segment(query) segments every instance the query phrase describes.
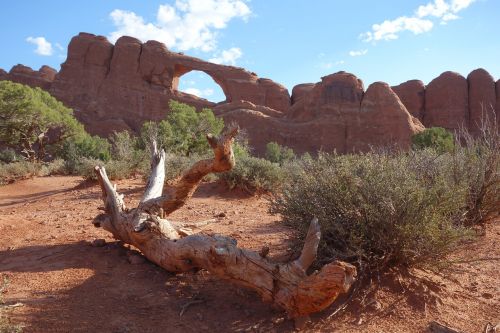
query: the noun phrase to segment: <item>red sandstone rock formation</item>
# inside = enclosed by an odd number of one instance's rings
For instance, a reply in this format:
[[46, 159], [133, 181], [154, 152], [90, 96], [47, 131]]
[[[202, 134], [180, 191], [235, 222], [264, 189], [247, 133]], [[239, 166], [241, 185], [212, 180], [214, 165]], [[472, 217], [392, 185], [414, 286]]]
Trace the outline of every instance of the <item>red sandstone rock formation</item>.
[[415, 117], [421, 121], [423, 120], [425, 103], [425, 86], [423, 82], [419, 80], [411, 80], [394, 87], [393, 85], [392, 90], [396, 93], [411, 115]]
[[477, 135], [481, 126], [483, 119], [487, 116], [491, 119], [494, 117], [496, 100], [495, 83], [494, 79], [488, 72], [483, 69], [476, 69], [469, 74], [467, 78], [469, 86], [469, 129], [473, 135]]
[[456, 130], [461, 126], [468, 126], [469, 122], [468, 97], [468, 84], [466, 79], [458, 73], [448, 71], [443, 73], [437, 78], [430, 82], [426, 89], [425, 96], [425, 111], [423, 119], [423, 124], [427, 127], [442, 127], [452, 131]]
[[322, 78], [322, 81], [312, 86], [302, 86], [294, 90], [293, 96], [301, 96], [295, 102], [288, 113], [281, 119], [264, 114], [258, 111], [241, 108], [221, 114], [226, 121], [235, 121], [242, 125], [250, 134], [250, 143], [258, 151], [263, 151], [268, 141], [276, 141], [281, 144], [293, 147], [297, 152], [314, 151], [320, 149], [328, 151], [335, 150], [342, 153], [368, 150], [372, 147], [393, 145], [408, 149], [413, 134], [423, 129], [419, 121], [410, 115], [397, 96], [387, 84], [379, 82], [371, 85], [365, 94], [362, 81], [352, 74], [340, 72]]
[[[52, 94], [67, 104], [75, 108], [75, 113], [87, 126], [90, 131], [103, 135], [109, 133], [109, 123], [122, 122], [120, 129], [127, 128], [138, 130], [144, 120], [156, 120], [163, 119], [167, 113], [169, 99], [174, 99], [201, 107], [214, 107], [215, 104], [203, 99], [177, 91], [180, 77], [190, 71], [195, 70], [203, 71], [210, 76], [220, 85], [226, 96], [226, 103], [243, 100], [282, 112], [288, 109], [290, 102], [288, 91], [282, 86], [270, 80], [259, 78], [254, 74], [237, 67], [218, 65], [170, 51], [161, 43], [152, 40], [143, 44], [133, 37], [121, 37], [114, 46], [103, 37], [82, 33], [72, 39], [69, 46], [68, 57], [50, 90]], [[104, 119], [108, 122], [105, 127], [101, 124]]]
[[0, 81], [3, 80], [8, 80], [8, 73], [4, 70], [0, 68]]
[[2, 69], [3, 74], [0, 72], [0, 80], [5, 79], [24, 84], [28, 85], [32, 87], [39, 87], [45, 90], [49, 90], [53, 81], [54, 81], [57, 71], [49, 66], [43, 65], [37, 72], [29, 67], [22, 65], [18, 64], [12, 68], [7, 75]]
[[[0, 80], [6, 79], [45, 89], [75, 111], [75, 115], [83, 122], [89, 132], [106, 136], [114, 130], [138, 130], [144, 121], [163, 119], [168, 112], [168, 102], [173, 99], [199, 107], [210, 107], [227, 121], [236, 121], [247, 130], [251, 144], [255, 147], [257, 152], [262, 152], [269, 140], [295, 148], [299, 152], [334, 149], [340, 152], [364, 151], [373, 146], [395, 145], [405, 148], [409, 147], [411, 135], [423, 129], [420, 119], [426, 126], [439, 126], [454, 130], [463, 124], [477, 131], [473, 126], [480, 118], [482, 104], [496, 104], [496, 113], [500, 113], [500, 82], [494, 83], [492, 77], [482, 69], [472, 72], [467, 80], [457, 73], [445, 72], [425, 87], [421, 81], [413, 80], [391, 88], [385, 83], [373, 83], [365, 93], [362, 81], [352, 74], [341, 72], [322, 77], [321, 82], [296, 85], [293, 89], [291, 98], [286, 88], [268, 79], [258, 78], [256, 74], [237, 67], [214, 64], [168, 50], [162, 43], [151, 41], [143, 43], [133, 37], [121, 37], [114, 46], [104, 37], [81, 32], [69, 43], [68, 56], [59, 73], [44, 65], [38, 72], [21, 65], [14, 66], [10, 73], [0, 70]], [[177, 90], [180, 77], [192, 70], [204, 71], [220, 85], [226, 97], [225, 101], [217, 104]]]
[[299, 87], [294, 89], [299, 95], [298, 99], [292, 106], [288, 113], [288, 117], [297, 121], [305, 121], [313, 119], [321, 115], [334, 115], [346, 111], [354, 111], [359, 110], [364, 90], [362, 81], [352, 74], [344, 72], [340, 72], [323, 77], [322, 81], [306, 89]]
[[292, 104], [296, 104], [298, 102], [314, 88], [315, 84], [313, 83], [303, 83], [305, 84], [300, 84], [293, 87], [292, 91], [291, 102]]

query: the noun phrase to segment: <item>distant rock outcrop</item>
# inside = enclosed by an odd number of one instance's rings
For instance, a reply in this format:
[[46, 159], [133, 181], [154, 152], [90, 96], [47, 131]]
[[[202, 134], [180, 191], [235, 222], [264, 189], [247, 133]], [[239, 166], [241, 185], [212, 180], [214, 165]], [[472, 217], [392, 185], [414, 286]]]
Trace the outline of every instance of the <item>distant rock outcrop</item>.
[[16, 82], [28, 85], [32, 87], [39, 87], [45, 90], [49, 90], [53, 81], [54, 81], [57, 71], [49, 66], [43, 65], [37, 72], [29, 67], [22, 65], [18, 64], [12, 68], [8, 74], [2, 70], [0, 73], [0, 79], [7, 79]]
[[427, 127], [435, 126], [445, 128], [449, 130], [456, 130], [462, 126], [467, 127], [469, 117], [468, 84], [466, 79], [458, 73], [448, 71], [443, 73], [437, 78], [431, 81], [426, 88], [425, 95], [425, 110], [423, 120], [423, 124]]
[[[68, 51], [68, 57], [50, 90], [53, 95], [75, 109], [77, 115], [87, 126], [90, 131], [103, 135], [110, 132], [109, 122], [120, 123], [119, 129], [128, 128], [137, 131], [145, 120], [156, 120], [163, 119], [168, 111], [168, 103], [171, 98], [200, 107], [214, 107], [215, 104], [203, 99], [177, 91], [180, 77], [190, 71], [195, 70], [203, 71], [210, 76], [219, 84], [226, 96], [226, 103], [242, 100], [248, 101], [256, 105], [266, 106], [281, 112], [285, 111], [289, 108], [290, 99], [287, 89], [271, 80], [259, 78], [254, 74], [237, 67], [219, 65], [206, 62], [199, 59], [169, 51], [162, 43], [151, 41], [143, 44], [137, 39], [130, 37], [120, 37], [114, 46], [104, 37], [82, 33], [71, 40]], [[102, 126], [103, 120], [107, 121], [106, 126]]]
[[423, 82], [419, 80], [411, 80], [397, 86], [393, 86], [392, 89], [399, 97], [411, 115], [415, 117], [421, 121], [423, 120], [425, 104], [425, 86]]
[[322, 150], [330, 151], [335, 150], [341, 153], [361, 151], [366, 151], [375, 146], [397, 146], [405, 149], [409, 147], [412, 134], [424, 129], [419, 121], [411, 116], [397, 96], [386, 83], [378, 82], [371, 85], [365, 94], [362, 81], [352, 74], [344, 72], [339, 72], [322, 78], [321, 82], [311, 85], [302, 85], [293, 89], [292, 97], [294, 103], [288, 112], [282, 118], [272, 117], [256, 110], [238, 109], [223, 114], [224, 119], [241, 123], [250, 133], [250, 143], [258, 150], [263, 151], [267, 142], [272, 141], [291, 147], [300, 152]]
[[496, 102], [495, 82], [492, 76], [488, 72], [483, 69], [476, 69], [469, 74], [467, 78], [469, 93], [469, 129], [473, 135], [478, 135], [481, 125], [481, 123], [486, 115], [490, 118], [494, 117]]
[[[114, 131], [127, 130], [137, 131], [144, 121], [165, 119], [171, 98], [198, 107], [209, 107], [227, 121], [236, 121], [247, 130], [250, 142], [258, 152], [263, 152], [267, 143], [272, 140], [300, 151], [335, 150], [339, 152], [365, 151], [374, 146], [395, 145], [404, 148], [409, 147], [412, 135], [427, 126], [439, 126], [454, 130], [463, 125], [475, 131], [485, 105], [492, 105], [498, 114], [500, 106], [499, 97], [500, 84], [482, 69], [473, 71], [467, 79], [456, 73], [445, 72], [426, 86], [420, 81], [412, 80], [391, 88], [381, 81], [370, 85], [365, 93], [363, 82], [351, 73], [341, 72], [325, 76], [317, 83], [299, 84], [293, 88], [291, 97], [284, 86], [238, 67], [215, 64], [168, 50], [164, 44], [154, 41], [143, 43], [133, 37], [120, 37], [114, 46], [104, 37], [81, 32], [71, 40], [66, 61], [62, 65], [59, 73], [45, 65], [37, 71], [22, 65], [14, 66], [8, 74], [0, 69], [0, 80], [10, 80], [45, 89], [75, 111], [75, 115], [91, 133], [106, 136]], [[223, 90], [226, 100], [217, 104], [177, 90], [181, 76], [195, 70], [208, 74]]]

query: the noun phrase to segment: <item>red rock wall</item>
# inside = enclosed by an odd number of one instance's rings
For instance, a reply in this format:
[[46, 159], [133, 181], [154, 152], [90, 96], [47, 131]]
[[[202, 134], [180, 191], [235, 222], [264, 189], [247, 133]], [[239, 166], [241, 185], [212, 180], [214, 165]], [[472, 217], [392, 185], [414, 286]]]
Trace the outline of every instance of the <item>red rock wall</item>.
[[77, 116], [86, 124], [89, 131], [102, 135], [109, 133], [110, 127], [117, 130], [128, 129], [138, 130], [145, 120], [161, 120], [167, 115], [169, 99], [174, 99], [201, 107], [214, 107], [215, 104], [203, 99], [177, 91], [179, 77], [192, 70], [202, 71], [209, 75], [219, 84], [226, 95], [226, 102], [245, 100], [255, 104], [269, 107], [282, 112], [288, 109], [290, 102], [288, 91], [282, 86], [270, 80], [259, 78], [254, 74], [237, 67], [218, 65], [170, 51], [162, 43], [151, 41], [144, 44], [132, 37], [121, 37], [114, 46], [103, 37], [82, 33], [70, 41], [68, 56], [50, 90], [52, 94], [74, 109]]
[[444, 72], [437, 78], [431, 81], [426, 88], [421, 81], [414, 80], [392, 87], [411, 114], [419, 119], [427, 127], [439, 126], [452, 131], [458, 130], [462, 125], [474, 135], [479, 134], [479, 127], [485, 114], [491, 118], [498, 118], [500, 111], [498, 84], [495, 93], [495, 83], [493, 77], [483, 69], [476, 69], [469, 74], [467, 79], [457, 73], [451, 72]]
[[0, 72], [0, 80], [9, 80], [20, 83], [28, 85], [32, 87], [39, 87], [45, 90], [49, 90], [53, 81], [54, 81], [57, 71], [49, 66], [42, 66], [37, 72], [29, 67], [22, 65], [18, 64], [12, 68], [8, 74], [2, 70]]
[[485, 116], [491, 118], [495, 116], [496, 99], [495, 82], [492, 76], [488, 72], [483, 69], [476, 69], [469, 74], [467, 78], [469, 85], [469, 129], [473, 135], [478, 135]]
[[[168, 50], [164, 44], [154, 41], [143, 43], [133, 37], [121, 37], [114, 46], [104, 37], [81, 32], [71, 40], [68, 49], [68, 56], [59, 73], [44, 65], [38, 72], [21, 65], [14, 66], [8, 74], [0, 69], [0, 80], [6, 79], [45, 89], [75, 111], [76, 117], [83, 122], [89, 132], [105, 136], [120, 130], [138, 130], [144, 121], [164, 119], [168, 111], [168, 102], [173, 99], [199, 107], [210, 107], [227, 121], [236, 121], [247, 130], [251, 144], [255, 147], [257, 152], [263, 152], [267, 143], [273, 141], [295, 148], [299, 152], [323, 150], [343, 152], [366, 151], [372, 147], [393, 145], [408, 149], [413, 134], [423, 129], [422, 123], [427, 126], [439, 126], [454, 130], [463, 123], [474, 132], [484, 106], [491, 104], [498, 114], [500, 107], [500, 85], [483, 69], [473, 71], [466, 79], [457, 73], [445, 72], [426, 86], [420, 81], [413, 80], [391, 88], [383, 82], [373, 83], [365, 92], [363, 82], [352, 74], [341, 72], [326, 76], [318, 83], [300, 84], [293, 88], [291, 98], [286, 88], [272, 80], [260, 78], [255, 74], [238, 67], [218, 65]], [[214, 79], [221, 87], [226, 96], [226, 101], [216, 104], [195, 96], [177, 91], [180, 76], [192, 70], [203, 71]]]

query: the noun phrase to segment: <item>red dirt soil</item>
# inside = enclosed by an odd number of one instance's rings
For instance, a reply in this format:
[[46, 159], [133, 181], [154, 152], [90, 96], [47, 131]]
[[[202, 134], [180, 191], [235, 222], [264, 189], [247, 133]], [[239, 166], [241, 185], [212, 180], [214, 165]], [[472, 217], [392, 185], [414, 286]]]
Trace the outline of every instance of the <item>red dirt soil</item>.
[[[173, 275], [147, 261], [131, 264], [128, 260], [131, 250], [117, 243], [102, 229], [94, 228], [91, 222], [101, 205], [100, 190], [96, 183], [82, 182], [80, 177], [42, 177], [18, 182], [0, 188], [0, 274], [10, 282], [2, 297], [6, 305], [22, 302], [22, 306], [5, 311], [13, 323], [24, 325], [24, 332], [286, 332], [294, 330], [293, 322], [286, 319], [284, 313], [264, 303], [253, 293], [227, 283], [206, 272]], [[422, 270], [413, 270], [407, 274], [391, 273], [374, 282], [368, 297], [357, 300], [344, 311], [332, 316], [335, 306], [314, 316], [304, 332], [426, 332], [429, 322], [435, 320], [466, 332], [483, 332], [487, 322], [497, 324], [500, 320], [500, 225], [497, 221], [486, 226], [486, 234], [473, 243], [465, 244], [448, 259], [456, 263], [438, 273]], [[225, 234], [236, 238], [240, 246], [256, 250], [269, 245], [271, 256], [283, 259], [290, 250], [293, 231], [278, 223], [280, 218], [269, 214], [267, 197], [251, 197], [236, 191], [228, 191], [218, 183], [204, 183], [188, 204], [168, 217], [174, 221], [197, 222], [216, 217], [216, 221], [200, 228], [200, 232]], [[125, 202], [133, 208], [142, 193], [143, 183], [139, 180], [118, 181], [118, 190], [125, 195]], [[91, 246], [92, 240], [106, 239], [106, 245], [101, 247]]]

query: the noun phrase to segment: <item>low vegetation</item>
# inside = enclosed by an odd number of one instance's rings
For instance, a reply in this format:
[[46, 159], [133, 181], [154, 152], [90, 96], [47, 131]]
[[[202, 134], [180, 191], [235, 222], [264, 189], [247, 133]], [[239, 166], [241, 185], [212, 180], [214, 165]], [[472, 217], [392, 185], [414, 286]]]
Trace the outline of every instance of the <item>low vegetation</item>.
[[272, 200], [271, 211], [282, 215], [284, 222], [305, 234], [311, 217], [316, 216], [321, 223], [323, 236], [319, 251], [321, 261], [326, 262], [337, 259], [356, 263], [365, 273], [381, 271], [393, 266], [432, 265], [456, 245], [474, 235], [473, 226], [483, 223], [488, 217], [499, 213], [500, 181], [499, 165], [500, 157], [500, 141], [496, 121], [483, 124], [483, 134], [479, 139], [462, 132], [459, 139], [463, 144], [455, 144], [451, 151], [441, 149], [441, 145], [426, 148], [422, 147], [409, 152], [373, 152], [355, 155], [319, 154], [318, 158], [303, 163], [303, 172], [285, 185], [282, 191]]
[[440, 127], [431, 127], [413, 136], [412, 139], [413, 149], [420, 149], [431, 148], [441, 153], [454, 151], [453, 150], [455, 146], [453, 134], [445, 129]]
[[[252, 193], [272, 192], [271, 212], [281, 214], [284, 221], [304, 235], [312, 218], [317, 217], [321, 223], [323, 235], [319, 253], [323, 263], [338, 259], [355, 263], [366, 272], [380, 271], [393, 266], [407, 266], [432, 263], [457, 244], [473, 236], [473, 227], [482, 224], [488, 217], [498, 213], [500, 190], [499, 162], [500, 142], [497, 122], [486, 120], [482, 127], [482, 136], [474, 138], [463, 131], [454, 135], [441, 128], [430, 128], [413, 137], [413, 149], [408, 152], [375, 151], [363, 154], [347, 155], [319, 153], [315, 158], [308, 154], [299, 157], [289, 148], [272, 141], [266, 146], [265, 159], [253, 156], [247, 142], [240, 138], [234, 147], [237, 162], [235, 168], [218, 176], [231, 188], [238, 187]], [[79, 174], [86, 178], [94, 178], [94, 165], [105, 165], [109, 178], [118, 179], [149, 174], [149, 150], [153, 139], [167, 151], [166, 166], [166, 180], [176, 178], [194, 162], [211, 154], [205, 138], [205, 133], [219, 134], [224, 126], [223, 121], [207, 109], [197, 112], [194, 108], [174, 101], [170, 103], [170, 113], [163, 121], [145, 123], [138, 136], [125, 132], [114, 133], [107, 139], [90, 136], [72, 116], [71, 111], [42, 91], [3, 81], [0, 88], [0, 182], [5, 183], [35, 175], [62, 174]]]

